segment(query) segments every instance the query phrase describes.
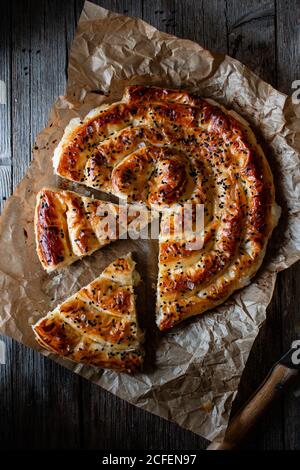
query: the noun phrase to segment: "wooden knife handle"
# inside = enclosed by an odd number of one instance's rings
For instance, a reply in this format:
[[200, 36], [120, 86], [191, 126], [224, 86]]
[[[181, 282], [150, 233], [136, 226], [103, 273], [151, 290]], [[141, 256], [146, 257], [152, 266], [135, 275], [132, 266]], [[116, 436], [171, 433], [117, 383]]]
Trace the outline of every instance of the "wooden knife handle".
[[286, 386], [289, 383], [298, 375], [298, 370], [292, 369], [278, 363], [271, 371], [263, 383], [254, 394], [230, 421], [223, 440], [215, 440], [208, 446], [207, 450], [234, 450], [238, 445], [246, 436], [273, 401], [279, 397]]

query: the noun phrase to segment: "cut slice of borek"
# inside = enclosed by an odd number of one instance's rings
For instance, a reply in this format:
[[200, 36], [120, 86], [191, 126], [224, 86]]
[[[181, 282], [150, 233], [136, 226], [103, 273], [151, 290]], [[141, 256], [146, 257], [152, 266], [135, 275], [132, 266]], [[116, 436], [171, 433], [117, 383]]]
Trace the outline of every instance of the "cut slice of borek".
[[110, 369], [132, 373], [140, 369], [142, 365], [144, 353], [143, 346], [143, 334], [138, 324], [135, 302], [134, 286], [138, 283], [140, 278], [135, 269], [135, 264], [130, 253], [128, 255], [117, 259], [106, 268], [99, 277], [73, 295], [35, 324], [33, 328], [37, 340], [43, 348], [77, 362]]
[[44, 269], [48, 272], [64, 267], [92, 253], [113, 241], [125, 236], [132, 230], [142, 235], [151, 219], [151, 214], [145, 207], [138, 204], [132, 205], [120, 205], [105, 201], [84, 196], [73, 191], [45, 188], [38, 192], [35, 215], [35, 230], [37, 254]]

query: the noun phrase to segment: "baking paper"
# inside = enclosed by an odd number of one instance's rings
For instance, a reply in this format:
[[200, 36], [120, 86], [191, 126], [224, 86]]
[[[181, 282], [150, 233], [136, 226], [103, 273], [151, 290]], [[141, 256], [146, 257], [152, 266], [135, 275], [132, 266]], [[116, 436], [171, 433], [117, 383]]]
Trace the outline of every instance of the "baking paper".
[[[292, 104], [291, 99], [263, 81], [238, 61], [228, 56], [216, 56], [195, 43], [163, 33], [139, 19], [118, 15], [86, 1], [71, 49], [66, 95], [57, 99], [51, 111], [48, 125], [37, 137], [34, 152], [34, 159], [26, 175], [6, 204], [2, 217], [0, 232], [0, 280], [1, 284], [0, 309], [0, 332], [40, 351], [52, 359], [127, 401], [164, 418], [175, 421], [181, 426], [210, 440], [225, 433], [233, 400], [252, 345], [266, 317], [266, 309], [271, 299], [277, 272], [285, 269], [300, 258], [300, 167], [299, 162], [300, 140], [300, 106]], [[215, 100], [245, 117], [252, 125], [262, 144], [275, 176], [277, 201], [283, 210], [279, 225], [272, 237], [263, 266], [250, 285], [234, 295], [220, 307], [209, 313], [194, 318], [163, 334], [156, 329], [154, 320], [155, 288], [157, 272], [157, 241], [144, 241], [119, 240], [83, 260], [50, 275], [43, 271], [35, 251], [33, 220], [36, 193], [44, 186], [65, 187], [104, 198], [102, 194], [64, 181], [53, 175], [51, 156], [70, 119], [79, 116], [84, 117], [89, 110], [104, 102], [112, 102], [121, 97], [125, 86], [138, 83], [158, 85], [166, 87], [184, 87], [190, 91]], [[131, 250], [144, 281], [138, 289], [138, 306], [141, 324], [147, 331], [147, 354], [144, 372], [133, 376], [76, 364], [41, 350], [34, 337], [30, 326], [64, 299], [100, 274], [107, 264]]]

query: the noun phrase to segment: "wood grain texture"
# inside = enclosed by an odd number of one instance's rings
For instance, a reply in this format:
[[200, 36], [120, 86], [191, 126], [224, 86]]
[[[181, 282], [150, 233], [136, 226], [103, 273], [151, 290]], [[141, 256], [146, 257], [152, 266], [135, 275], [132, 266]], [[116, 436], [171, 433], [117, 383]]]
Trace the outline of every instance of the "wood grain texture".
[[[247, 65], [262, 78], [275, 86], [277, 81], [276, 68], [276, 49], [275, 32], [276, 28], [275, 15], [275, 3], [271, 1], [249, 0], [243, 1], [243, 8], [233, 0], [226, 0], [226, 20], [228, 39], [228, 53]], [[256, 341], [240, 385], [240, 393], [232, 410], [237, 409], [261, 383], [274, 363], [278, 360], [282, 352], [281, 314], [278, 295], [278, 291], [276, 290], [267, 314], [267, 320]], [[283, 449], [283, 431], [282, 427], [283, 417], [282, 400], [272, 406], [272, 410], [267, 412], [263, 419], [259, 424], [260, 433], [255, 430], [243, 446], [249, 449], [254, 448]], [[266, 348], [266, 344], [272, 344], [272, 348]]]
[[176, 21], [174, 34], [184, 38], [199, 42], [203, 47], [211, 49], [214, 53], [228, 53], [227, 41], [226, 18], [226, 2], [222, 0], [210, 0], [212, 1], [201, 0], [197, 1], [193, 0], [188, 0], [184, 2], [176, 0], [175, 17]]
[[277, 55], [277, 65], [278, 85], [279, 89], [285, 93], [290, 94], [292, 91], [291, 86], [293, 81], [300, 79], [300, 4], [300, 0], [276, 0], [276, 33]]
[[0, 16], [0, 65], [0, 121], [1, 125], [0, 138], [0, 212], [5, 202], [5, 201], [11, 193], [12, 187], [12, 180], [11, 135], [11, 52], [11, 35], [7, 33], [7, 25], [10, 25], [11, 13], [11, 5], [6, 3]]
[[[5, 339], [7, 350], [7, 365], [0, 365], [0, 448], [37, 448], [160, 449], [164, 450], [199, 449], [206, 447], [205, 440], [170, 423], [125, 403], [107, 392], [9, 339]], [[64, 91], [69, 48], [84, 0], [69, 0], [65, 3], [58, 0], [6, 1], [0, 16], [0, 79], [7, 81], [8, 101], [6, 106], [0, 105], [0, 180], [1, 198], [7, 196], [23, 176], [31, 157], [31, 149], [36, 133], [46, 124], [48, 112], [55, 98]], [[284, 92], [291, 93], [291, 80], [300, 79], [299, 47], [300, 39], [299, 1], [213, 0], [102, 0], [94, 3], [121, 13], [140, 17], [164, 31], [196, 41], [216, 52], [229, 53], [248, 65], [257, 73]], [[268, 320], [256, 341], [243, 376], [235, 409], [252, 394], [270, 368], [300, 331], [298, 307], [300, 298], [299, 288], [300, 270], [299, 264], [279, 276], [274, 297], [268, 311]], [[300, 449], [300, 421], [299, 400], [291, 390], [265, 417], [260, 426], [244, 445], [244, 449]]]
[[[2, 9], [2, 13], [0, 16], [0, 65], [0, 78], [4, 83], [5, 90], [2, 89], [2, 100], [0, 103], [0, 208], [1, 210], [6, 200], [11, 193], [12, 188], [11, 167], [11, 104], [10, 100], [11, 92], [11, 37], [10, 33], [11, 6], [7, 1], [5, 5]], [[6, 337], [0, 336], [0, 341], [3, 341], [6, 353], [5, 352], [6, 365], [0, 365], [0, 423], [6, 423], [0, 426], [0, 442], [12, 442], [12, 434], [14, 417], [13, 413], [12, 404], [13, 399], [12, 394], [12, 340]]]
[[[293, 91], [292, 86], [292, 81], [300, 79], [300, 0], [294, 0], [288, 1], [284, 0], [276, 0], [276, 24], [277, 28], [276, 33], [277, 55], [277, 85], [280, 90], [290, 95]], [[282, 321], [282, 349], [287, 350], [293, 340], [300, 338], [299, 290], [300, 272], [300, 263], [297, 263], [288, 270], [281, 273], [278, 277], [278, 285], [277, 292]], [[300, 380], [297, 388], [296, 386], [284, 396], [283, 403], [283, 436], [285, 448], [290, 449], [300, 450], [300, 409], [299, 405], [300, 395]]]
[[258, 1], [250, 0], [244, 0], [242, 9], [239, 2], [232, 0], [227, 0], [226, 5], [226, 17], [229, 54], [244, 63], [262, 78], [270, 83], [274, 86], [276, 85], [276, 61], [275, 22], [275, 2], [268, 0]]
[[31, 7], [30, 2], [24, 1], [24, 7], [20, 9], [20, 2], [16, 1], [11, 1], [11, 25], [12, 47], [11, 51], [12, 60], [11, 64], [12, 86], [11, 94], [12, 98], [11, 115], [13, 126], [11, 130], [12, 134], [12, 163], [13, 167], [12, 176], [13, 186], [14, 188], [23, 176], [30, 161], [31, 135], [30, 123], [31, 103], [30, 96], [31, 98], [31, 49], [30, 26], [30, 13]]
[[[10, 20], [6, 25], [8, 37], [11, 37], [12, 46], [11, 55], [12, 84], [11, 95], [11, 127], [13, 178], [14, 186], [21, 180], [31, 158], [31, 150], [36, 133], [45, 125], [50, 107], [58, 95], [63, 92], [66, 80], [67, 48], [67, 39], [66, 24], [73, 34], [75, 24], [73, 4], [62, 6], [61, 2], [20, 2], [16, 1], [11, 3], [11, 16], [12, 28], [9, 30]], [[37, 353], [11, 340], [6, 342], [8, 362], [5, 366], [0, 366], [0, 384], [1, 412], [6, 413], [6, 419], [1, 421], [1, 447], [33, 448], [46, 447], [72, 447], [80, 445], [81, 428], [80, 421], [80, 395], [81, 380], [63, 368], [57, 366]]]

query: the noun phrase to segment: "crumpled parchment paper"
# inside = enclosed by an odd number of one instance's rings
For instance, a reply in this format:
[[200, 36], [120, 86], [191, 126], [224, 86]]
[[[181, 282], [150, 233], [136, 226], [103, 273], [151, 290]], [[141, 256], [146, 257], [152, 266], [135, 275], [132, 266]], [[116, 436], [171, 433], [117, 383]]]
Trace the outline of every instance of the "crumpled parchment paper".
[[[122, 16], [86, 2], [77, 29], [70, 56], [68, 84], [65, 97], [58, 98], [51, 112], [48, 126], [37, 136], [34, 159], [26, 175], [7, 203], [2, 218], [0, 233], [0, 281], [1, 285], [0, 310], [0, 332], [40, 351], [30, 326], [65, 298], [96, 277], [110, 261], [132, 250], [137, 261], [137, 267], [144, 280], [138, 291], [138, 305], [142, 325], [147, 328], [147, 357], [144, 372], [133, 376], [83, 366], [41, 351], [59, 363], [133, 404], [170, 420], [210, 440], [225, 432], [233, 400], [252, 345], [266, 316], [266, 308], [271, 299], [277, 272], [285, 269], [300, 258], [300, 106], [293, 105], [290, 99], [267, 84], [239, 62], [227, 56], [215, 56], [194, 42], [177, 38], [161, 32], [139, 19]], [[83, 116], [91, 109], [104, 102], [112, 102], [122, 96], [124, 86], [136, 83], [187, 88], [191, 91], [213, 99], [243, 115], [252, 125], [262, 143], [275, 176], [277, 199], [283, 210], [279, 225], [274, 233], [262, 268], [251, 284], [213, 312], [197, 317], [165, 334], [159, 333], [154, 325], [155, 286], [157, 271], [157, 241], [120, 240], [62, 271], [48, 275], [43, 271], [35, 252], [33, 220], [36, 193], [44, 186], [68, 187], [88, 195], [92, 192], [68, 183], [53, 175], [51, 157], [66, 125], [72, 117]], [[102, 197], [101, 193], [93, 192], [98, 197]]]

